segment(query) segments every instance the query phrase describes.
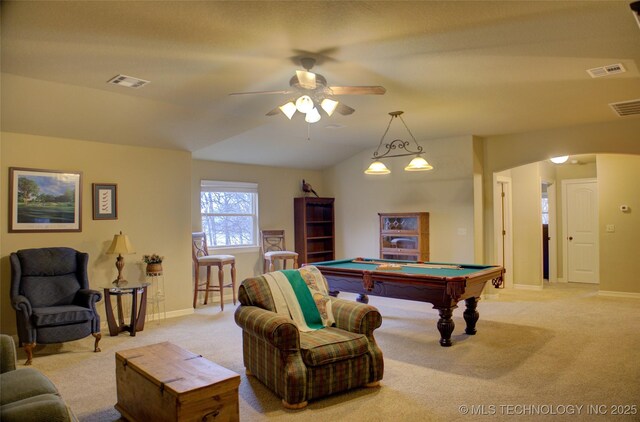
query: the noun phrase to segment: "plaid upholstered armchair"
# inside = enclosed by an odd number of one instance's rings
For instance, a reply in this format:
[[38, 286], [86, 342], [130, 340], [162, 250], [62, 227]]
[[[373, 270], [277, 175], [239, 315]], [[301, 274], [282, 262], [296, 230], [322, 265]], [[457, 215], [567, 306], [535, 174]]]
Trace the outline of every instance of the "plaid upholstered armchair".
[[87, 273], [88, 254], [64, 247], [24, 249], [10, 255], [11, 269], [11, 301], [16, 313], [16, 319], [19, 341], [28, 356], [25, 365], [31, 365], [35, 344], [58, 343], [80, 339], [90, 335], [95, 336], [94, 351], [99, 353], [98, 343], [101, 337], [100, 330], [100, 318], [95, 306], [102, 296], [100, 292], [89, 289]]
[[292, 320], [276, 313], [270, 288], [264, 275], [244, 280], [239, 289], [240, 305], [235, 312], [235, 321], [243, 329], [243, 359], [248, 375], [254, 376], [279, 396], [286, 408], [297, 409], [305, 407], [310, 400], [358, 387], [377, 387], [383, 376], [383, 356], [373, 336], [373, 331], [381, 325], [382, 319], [376, 308], [364, 304], [330, 297], [335, 325], [310, 332], [300, 332]]

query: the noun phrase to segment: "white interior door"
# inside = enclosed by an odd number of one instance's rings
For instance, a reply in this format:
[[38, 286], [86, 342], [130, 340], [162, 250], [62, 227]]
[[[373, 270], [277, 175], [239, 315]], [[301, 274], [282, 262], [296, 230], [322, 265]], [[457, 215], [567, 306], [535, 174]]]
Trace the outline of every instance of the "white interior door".
[[565, 222], [566, 265], [567, 281], [571, 282], [592, 283], [599, 283], [599, 264], [598, 229], [598, 207], [597, 184], [595, 179], [567, 180], [563, 181], [564, 194]]

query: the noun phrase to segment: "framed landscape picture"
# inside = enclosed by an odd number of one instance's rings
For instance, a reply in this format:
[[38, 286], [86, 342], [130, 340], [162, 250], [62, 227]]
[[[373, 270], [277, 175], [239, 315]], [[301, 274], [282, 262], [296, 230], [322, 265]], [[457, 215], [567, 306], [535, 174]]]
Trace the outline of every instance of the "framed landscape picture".
[[81, 231], [82, 187], [82, 173], [51, 170], [20, 168], [10, 168], [9, 205], [9, 232], [68, 232]]
[[117, 219], [117, 184], [95, 183], [92, 184], [93, 198], [93, 220], [113, 220]]

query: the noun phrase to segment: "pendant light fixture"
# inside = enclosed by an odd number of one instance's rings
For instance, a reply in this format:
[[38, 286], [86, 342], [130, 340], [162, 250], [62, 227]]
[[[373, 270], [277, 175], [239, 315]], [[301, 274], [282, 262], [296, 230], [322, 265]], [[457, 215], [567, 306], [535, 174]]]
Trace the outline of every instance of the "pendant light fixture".
[[[379, 161], [384, 158], [398, 157], [416, 155], [404, 169], [406, 171], [426, 171], [434, 169], [422, 156], [423, 149], [418, 143], [401, 116], [404, 111], [395, 111], [389, 113], [391, 118], [377, 148], [372, 157], [373, 161], [369, 167], [365, 170], [365, 174], [377, 175], [388, 174], [391, 172], [382, 161]], [[381, 154], [380, 150], [383, 144], [384, 139], [394, 119], [399, 117], [405, 127], [410, 135], [416, 147], [415, 151], [410, 149], [410, 142], [396, 139], [389, 143], [385, 144], [386, 151]], [[404, 150], [404, 153], [391, 153], [396, 150]]]

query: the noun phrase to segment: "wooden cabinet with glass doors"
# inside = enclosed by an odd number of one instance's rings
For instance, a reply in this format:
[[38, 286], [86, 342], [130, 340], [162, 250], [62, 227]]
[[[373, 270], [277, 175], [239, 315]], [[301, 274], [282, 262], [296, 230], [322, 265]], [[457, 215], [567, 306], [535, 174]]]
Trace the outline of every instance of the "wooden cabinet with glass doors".
[[413, 261], [429, 261], [429, 212], [415, 212], [413, 213], [379, 213], [380, 221], [380, 259], [386, 259], [406, 260]]

